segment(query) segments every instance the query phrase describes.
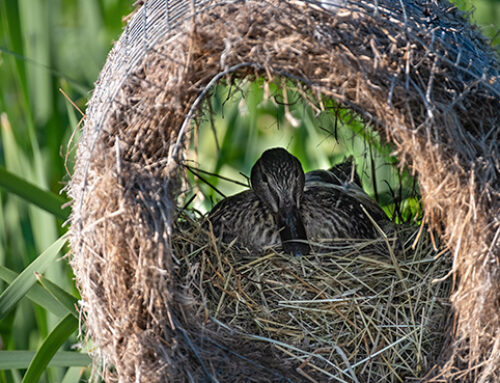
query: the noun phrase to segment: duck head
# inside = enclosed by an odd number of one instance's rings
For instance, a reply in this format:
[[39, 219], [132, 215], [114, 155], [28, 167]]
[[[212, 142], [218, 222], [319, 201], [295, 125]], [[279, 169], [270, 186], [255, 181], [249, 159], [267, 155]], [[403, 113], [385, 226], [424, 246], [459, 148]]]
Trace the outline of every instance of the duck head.
[[300, 211], [302, 199], [304, 193], [305, 177], [300, 161], [284, 149], [280, 148], [274, 148], [265, 151], [252, 168], [251, 175], [251, 185], [261, 202], [271, 210], [280, 231], [280, 237], [284, 251], [297, 256], [308, 254], [311, 249], [307, 243], [307, 237]]

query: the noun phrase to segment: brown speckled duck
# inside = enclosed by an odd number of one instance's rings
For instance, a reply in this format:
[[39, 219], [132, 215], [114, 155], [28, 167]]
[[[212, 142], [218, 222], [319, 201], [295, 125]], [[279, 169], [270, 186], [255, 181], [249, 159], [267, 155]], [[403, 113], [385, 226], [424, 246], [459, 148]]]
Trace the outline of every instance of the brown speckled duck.
[[344, 163], [329, 170], [316, 170], [305, 174], [299, 160], [281, 147], [266, 150], [251, 169], [251, 189], [224, 199], [217, 204], [209, 214], [208, 218], [212, 225], [215, 236], [220, 237], [225, 244], [233, 242], [237, 245], [260, 253], [264, 248], [281, 244], [284, 251], [296, 256], [307, 255], [311, 250], [309, 241], [322, 242], [338, 238], [374, 238], [376, 234], [375, 228], [361, 207], [362, 204], [376, 222], [387, 221], [386, 214], [361, 188], [356, 174], [348, 171], [350, 164]]

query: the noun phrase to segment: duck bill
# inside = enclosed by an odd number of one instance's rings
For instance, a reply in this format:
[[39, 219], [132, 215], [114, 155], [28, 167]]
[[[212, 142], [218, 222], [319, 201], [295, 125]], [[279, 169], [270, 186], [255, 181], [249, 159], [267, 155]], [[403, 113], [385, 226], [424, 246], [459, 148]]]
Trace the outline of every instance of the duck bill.
[[290, 205], [290, 206], [279, 209], [277, 217], [278, 217], [278, 225], [280, 229], [280, 234], [282, 246], [284, 251], [295, 256], [300, 256], [308, 254], [310, 252], [310, 248], [307, 242], [307, 237], [305, 229], [299, 210], [295, 207]]

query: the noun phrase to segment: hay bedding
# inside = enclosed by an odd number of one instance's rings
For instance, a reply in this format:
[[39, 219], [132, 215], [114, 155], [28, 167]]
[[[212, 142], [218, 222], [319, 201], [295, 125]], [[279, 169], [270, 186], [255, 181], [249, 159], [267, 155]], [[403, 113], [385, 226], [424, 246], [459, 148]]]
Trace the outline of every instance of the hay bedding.
[[[225, 354], [224, 363], [231, 365], [236, 357], [243, 381], [292, 381], [336, 381], [371, 382], [402, 381], [406, 378], [422, 376], [435, 362], [445, 339], [445, 326], [448, 316], [449, 284], [442, 280], [432, 283], [433, 277], [442, 277], [449, 266], [444, 257], [436, 261], [436, 253], [427, 234], [415, 242], [419, 228], [400, 227], [391, 239], [338, 241], [316, 244], [319, 251], [306, 257], [293, 258], [277, 249], [270, 249], [262, 254], [253, 254], [219, 244], [196, 223], [185, 224], [174, 233], [172, 245], [175, 252], [184, 256], [176, 273], [185, 288], [185, 305], [181, 316], [202, 318], [206, 332], [209, 328], [213, 335], [192, 346], [200, 355], [211, 354], [216, 346]], [[220, 366], [221, 360], [213, 360], [207, 355], [207, 369], [221, 381], [234, 381], [233, 371]], [[280, 363], [269, 363], [270, 358]]]
[[[432, 365], [434, 353], [440, 352], [434, 375], [457, 381], [495, 382], [500, 379], [500, 303], [499, 272], [500, 191], [499, 129], [500, 123], [498, 61], [482, 37], [447, 2], [417, 1], [348, 1], [339, 11], [321, 9], [316, 2], [246, 1], [170, 2], [151, 0], [139, 7], [109, 57], [89, 106], [69, 193], [74, 200], [71, 227], [72, 264], [82, 296], [82, 308], [88, 333], [96, 346], [96, 361], [107, 381], [201, 381], [210, 375], [223, 381], [304, 381], [335, 369], [327, 359], [336, 360], [346, 382], [387, 374], [387, 380], [423, 372]], [[349, 256], [336, 248], [335, 256], [315, 258], [309, 267], [325, 267], [333, 283], [319, 286], [320, 296], [308, 287], [322, 282], [301, 263], [276, 254], [245, 267], [246, 257], [235, 265], [230, 253], [211, 251], [208, 256], [189, 251], [177, 243], [175, 196], [181, 186], [183, 153], [189, 141], [189, 122], [212, 84], [255, 75], [283, 76], [303, 83], [319, 96], [331, 97], [359, 113], [363, 119], [393, 143], [401, 165], [407, 164], [417, 173], [425, 212], [424, 220], [437, 231], [450, 253], [454, 321], [444, 350], [425, 350], [425, 344], [440, 343], [432, 334], [440, 320], [429, 317], [418, 303], [439, 300], [427, 283], [439, 265], [420, 260], [414, 264], [403, 256], [400, 267], [407, 287], [388, 290], [372, 279], [364, 285], [365, 274], [375, 274], [370, 259], [389, 266], [387, 253]], [[294, 309], [294, 317], [285, 315], [284, 301], [309, 301], [314, 297], [348, 298], [351, 291], [361, 312], [351, 310], [344, 301], [324, 303], [317, 312], [304, 303]], [[308, 355], [296, 371], [298, 351], [248, 336], [250, 332], [270, 340], [270, 333], [309, 352], [317, 352], [326, 359]], [[364, 355], [372, 355], [401, 339], [408, 339], [407, 348], [392, 358], [380, 353], [364, 367], [354, 366]], [[360, 329], [349, 338], [348, 330], [327, 312], [334, 307]], [[374, 323], [385, 310], [377, 299], [391, 300], [383, 332]], [[405, 338], [399, 321], [421, 327], [422, 343], [416, 338], [418, 331]], [[326, 339], [331, 329], [343, 343], [328, 343], [324, 350], [315, 345]], [[414, 364], [405, 354], [421, 343], [424, 352]], [[396, 278], [388, 267], [389, 286], [403, 283], [399, 271]], [[354, 277], [348, 284], [342, 271], [355, 264]], [[282, 284], [263, 290], [262, 277]], [[279, 280], [277, 269], [288, 265], [287, 279]], [[297, 318], [308, 315], [300, 336]], [[243, 326], [245, 314], [253, 318], [248, 332]], [[418, 279], [420, 295], [409, 294]], [[260, 308], [248, 304], [262, 297]], [[241, 279], [229, 280], [232, 269]], [[244, 346], [245, 356], [232, 351]], [[344, 359], [336, 346], [346, 348]], [[411, 310], [399, 305], [411, 301]], [[424, 260], [433, 255], [424, 251]]]

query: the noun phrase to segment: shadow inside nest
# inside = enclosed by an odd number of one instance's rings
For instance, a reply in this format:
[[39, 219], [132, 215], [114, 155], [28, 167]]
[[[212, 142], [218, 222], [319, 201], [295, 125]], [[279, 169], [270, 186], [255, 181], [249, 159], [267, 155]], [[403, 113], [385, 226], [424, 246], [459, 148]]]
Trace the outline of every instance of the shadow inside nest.
[[[205, 228], [202, 221], [196, 221], [183, 214], [177, 223], [171, 244], [176, 258], [176, 282], [182, 327], [193, 328], [191, 346], [207, 374], [214, 377], [247, 381], [250, 375], [257, 374], [257, 381], [323, 381], [327, 379], [359, 382], [392, 381], [422, 377], [434, 365], [445, 340], [445, 331], [449, 315], [449, 282], [444, 278], [450, 267], [442, 251], [436, 250], [426, 229], [399, 224], [387, 238], [367, 240], [336, 240], [312, 245], [312, 254], [296, 258], [282, 252], [281, 247], [269, 248], [259, 255], [221, 243]], [[228, 359], [243, 361], [248, 365], [248, 376], [236, 379], [235, 372], [225, 371]]]

